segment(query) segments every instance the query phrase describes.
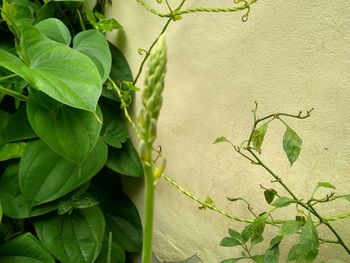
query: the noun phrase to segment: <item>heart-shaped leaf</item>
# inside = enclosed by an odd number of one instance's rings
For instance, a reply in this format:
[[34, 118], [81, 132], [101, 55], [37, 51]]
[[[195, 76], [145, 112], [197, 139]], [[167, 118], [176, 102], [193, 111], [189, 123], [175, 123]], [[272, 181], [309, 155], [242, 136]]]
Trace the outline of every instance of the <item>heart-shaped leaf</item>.
[[102, 90], [102, 81], [99, 73], [95, 65], [87, 56], [76, 50], [48, 38], [33, 26], [27, 25], [22, 25], [21, 36], [20, 49], [24, 62], [17, 57], [10, 53], [0, 49], [0, 66], [1, 66], [19, 75], [34, 88], [42, 91], [58, 101], [73, 107], [94, 112], [96, 108], [98, 100]]
[[[99, 136], [102, 126], [101, 122], [97, 119], [96, 115], [90, 112], [70, 107], [59, 102], [40, 92], [33, 90], [29, 98], [27, 105], [28, 118], [34, 130], [44, 142], [46, 142], [54, 151], [68, 160], [78, 163], [82, 162], [95, 146], [99, 138]], [[97, 116], [102, 120], [102, 115], [98, 107], [97, 110]]]
[[105, 223], [103, 215], [98, 206], [95, 206], [90, 208], [74, 210], [74, 212], [70, 215], [54, 215], [34, 221], [35, 230], [40, 240], [49, 250], [54, 256], [62, 262], [69, 263], [91, 263], [96, 259], [101, 249], [105, 227]]
[[71, 41], [71, 37], [70, 33], [68, 29], [63, 22], [58, 19], [54, 18], [50, 18], [43, 20], [36, 24], [34, 27], [38, 29], [49, 38], [60, 43], [65, 44], [69, 46]]
[[12, 239], [5, 243], [0, 246], [0, 262], [5, 263], [54, 263], [55, 261], [51, 255], [33, 235], [29, 233], [25, 233]]
[[109, 148], [108, 159], [105, 165], [112, 170], [121, 174], [126, 175], [138, 177], [143, 176], [143, 169], [137, 152], [129, 139], [123, 145], [122, 149]]
[[103, 166], [107, 157], [107, 147], [103, 142], [99, 142], [81, 165], [68, 161], [53, 151], [41, 140], [38, 140], [27, 144], [23, 157], [21, 158], [19, 170], [19, 185], [25, 200], [33, 206], [49, 202], [59, 198], [80, 186], [92, 178]]
[[104, 99], [100, 105], [102, 111], [103, 117], [103, 125], [101, 133], [101, 138], [104, 142], [113, 147], [117, 148], [121, 148], [123, 143], [128, 139], [128, 131], [123, 119], [121, 116], [120, 111], [118, 105], [115, 101]]
[[109, 49], [108, 43], [104, 35], [97, 31], [92, 29], [93, 30], [89, 30], [83, 31], [76, 35], [73, 40], [73, 48], [83, 53], [89, 57], [93, 61], [99, 72], [102, 79], [102, 83], [106, 81], [110, 73], [112, 61], [111, 53]]

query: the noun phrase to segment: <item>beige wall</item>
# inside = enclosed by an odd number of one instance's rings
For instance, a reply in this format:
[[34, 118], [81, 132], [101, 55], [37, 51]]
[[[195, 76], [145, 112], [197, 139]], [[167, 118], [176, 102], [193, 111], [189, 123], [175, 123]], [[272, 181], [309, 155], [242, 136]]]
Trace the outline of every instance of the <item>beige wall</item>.
[[[350, 1], [260, 0], [254, 5], [248, 22], [242, 24], [239, 13], [185, 15], [182, 20], [172, 24], [166, 34], [169, 61], [163, 110], [160, 119], [159, 141], [168, 160], [167, 174], [188, 190], [204, 199], [208, 196], [213, 198], [217, 206], [243, 217], [250, 217], [244, 204], [226, 202], [226, 196], [242, 196], [252, 203], [257, 213], [267, 210], [259, 184], [280, 189], [277, 185], [271, 183], [267, 173], [260, 168], [252, 165], [232, 151], [228, 144], [216, 145], [211, 144], [217, 136], [224, 135], [239, 145], [248, 135], [252, 119], [251, 110], [256, 99], [259, 103], [261, 116], [276, 111], [295, 113], [302, 109], [316, 108], [311, 117], [305, 121], [287, 120], [305, 141], [298, 161], [290, 168], [281, 146], [284, 127], [278, 123], [270, 125], [263, 149], [263, 157], [301, 197], [307, 198], [317, 181], [329, 181], [337, 185], [337, 193], [349, 193], [350, 121]], [[157, 194], [155, 228], [155, 252], [161, 260], [175, 261], [183, 259], [197, 253], [205, 263], [215, 263], [224, 258], [240, 255], [240, 249], [221, 248], [219, 243], [229, 227], [240, 230], [244, 226], [211, 211], [198, 209], [198, 205], [164, 180], [158, 183]], [[125, 29], [109, 36], [125, 53], [135, 75], [142, 58], [137, 52], [138, 48], [148, 48], [166, 21], [147, 12], [133, 0], [115, 0], [106, 15], [116, 17]], [[348, 262], [349, 259], [339, 247], [322, 245], [319, 260], [324, 259], [328, 262]], [[132, 180], [127, 190], [142, 212], [142, 187]], [[330, 215], [336, 212], [349, 212], [350, 202], [338, 201], [338, 207], [324, 206], [323, 215]], [[187, 6], [220, 6], [234, 1], [209, 1], [187, 0]], [[349, 219], [334, 224], [350, 243]], [[286, 252], [291, 245], [286, 239], [281, 245]], [[327, 233], [321, 235], [327, 237]]]

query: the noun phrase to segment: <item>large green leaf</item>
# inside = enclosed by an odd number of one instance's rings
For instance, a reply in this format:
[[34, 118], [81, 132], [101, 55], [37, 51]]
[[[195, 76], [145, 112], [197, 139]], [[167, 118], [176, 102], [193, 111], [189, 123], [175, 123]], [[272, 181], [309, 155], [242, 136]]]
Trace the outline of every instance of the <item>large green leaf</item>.
[[[122, 89], [128, 89], [128, 88], [124, 83], [123, 85], [123, 81], [128, 81], [132, 82], [133, 78], [131, 70], [129, 65], [125, 57], [121, 51], [115, 46], [111, 43], [109, 41], [109, 46], [112, 56], [112, 65], [110, 73], [110, 77], [115, 81], [120, 83]], [[105, 87], [103, 90], [102, 95], [108, 98], [116, 101], [120, 101], [120, 100], [115, 90]]]
[[103, 142], [99, 142], [83, 163], [80, 165], [69, 161], [60, 156], [53, 151], [41, 140], [38, 140], [27, 144], [23, 157], [21, 158], [19, 170], [19, 184], [23, 195], [27, 201], [33, 206], [49, 202], [61, 197], [80, 186], [92, 178], [103, 166], [106, 160], [107, 154], [107, 147]]
[[102, 79], [102, 83], [106, 81], [110, 73], [112, 61], [111, 53], [109, 49], [108, 43], [104, 35], [97, 31], [92, 29], [93, 30], [88, 30], [80, 32], [79, 34], [74, 37], [73, 42], [73, 48], [83, 53], [89, 57], [93, 61], [97, 68], [99, 72]]
[[284, 236], [296, 233], [297, 232], [301, 229], [304, 224], [303, 222], [294, 220], [288, 220], [282, 225], [278, 232], [278, 235], [283, 236]]
[[4, 50], [0, 50], [0, 66], [1, 66], [19, 75], [33, 87], [44, 92], [53, 98], [63, 103], [73, 107], [94, 112], [96, 108], [98, 99], [102, 90], [102, 80], [96, 67], [88, 57], [80, 52], [48, 38], [37, 29], [35, 27], [27, 25], [22, 27], [20, 48], [24, 63], [19, 58]]
[[69, 263], [91, 263], [96, 259], [101, 249], [105, 227], [105, 223], [103, 215], [98, 206], [95, 206], [91, 208], [74, 210], [74, 212], [70, 215], [54, 215], [38, 219], [34, 221], [35, 230], [40, 240], [49, 250], [54, 256], [62, 262]]
[[1, 175], [0, 180], [0, 202], [2, 205], [4, 215], [14, 218], [25, 218], [37, 216], [45, 214], [50, 212], [56, 210], [58, 205], [61, 200], [60, 199], [31, 208], [29, 203], [25, 199], [22, 194], [19, 186], [18, 175], [18, 168], [19, 164], [13, 163], [6, 168], [5, 172]]
[[[20, 106], [20, 107], [15, 113], [9, 117], [7, 125], [4, 128], [4, 139], [6, 142], [10, 142], [19, 141], [30, 139], [37, 137], [36, 133], [33, 130], [28, 120], [27, 116], [26, 105], [24, 104]], [[0, 117], [1, 119], [1, 114]]]
[[295, 131], [288, 127], [287, 126], [283, 139], [283, 148], [286, 154], [291, 165], [293, 165], [293, 164], [297, 159], [301, 150], [302, 142], [302, 140]]
[[128, 139], [128, 131], [123, 119], [122, 119], [120, 111], [117, 103], [113, 101], [105, 99], [101, 101], [100, 106], [102, 111], [103, 117], [103, 125], [101, 133], [101, 137], [105, 143], [113, 147], [117, 148], [121, 148], [123, 143]]
[[300, 236], [299, 243], [293, 246], [289, 252], [288, 257], [288, 261], [295, 261], [299, 263], [309, 263], [313, 262], [316, 257], [317, 257], [319, 249], [319, 241], [317, 232], [316, 228], [313, 223], [310, 215], [309, 215], [305, 225], [304, 226], [303, 230]]
[[71, 36], [69, 31], [68, 29], [63, 22], [58, 19], [54, 18], [50, 18], [43, 20], [36, 24], [34, 27], [38, 29], [49, 38], [53, 40], [63, 44], [70, 45], [71, 40]]
[[33, 235], [29, 233], [24, 234], [19, 236], [15, 238], [8, 241], [0, 246], [0, 262], [5, 263], [54, 263], [55, 261], [51, 255], [40, 243]]
[[91, 183], [90, 191], [98, 201], [101, 208], [105, 215], [107, 231], [112, 233], [113, 240], [117, 245], [130, 252], [141, 252], [142, 234], [142, 227], [139, 215], [137, 209], [127, 196], [123, 192], [121, 182], [117, 174], [107, 169], [103, 169], [98, 175], [94, 177]]
[[126, 262], [126, 258], [124, 250], [114, 242], [113, 241], [113, 236], [111, 231], [108, 236], [108, 233], [105, 233], [105, 237], [103, 241], [102, 247], [99, 255], [95, 262], [96, 263], [124, 263]]
[[112, 170], [121, 174], [126, 175], [132, 176], [139, 177], [143, 175], [143, 169], [137, 152], [129, 139], [123, 145], [122, 149], [117, 149], [109, 147], [108, 159], [105, 165]]
[[[70, 107], [59, 102], [40, 92], [33, 90], [30, 96], [27, 104], [28, 118], [33, 128], [43, 141], [49, 145], [54, 151], [68, 160], [78, 163], [82, 162], [95, 146], [99, 138], [99, 136], [102, 126], [101, 122], [97, 119], [96, 115], [90, 112]], [[97, 116], [102, 120], [102, 115], [98, 107], [97, 110]]]

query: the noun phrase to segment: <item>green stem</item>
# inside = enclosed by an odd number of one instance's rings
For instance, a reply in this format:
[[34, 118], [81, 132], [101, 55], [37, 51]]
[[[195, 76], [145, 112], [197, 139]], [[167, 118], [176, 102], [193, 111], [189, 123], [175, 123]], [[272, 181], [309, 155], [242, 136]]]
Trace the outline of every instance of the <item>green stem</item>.
[[136, 84], [142, 72], [144, 66], [153, 48], [162, 34], [166, 31], [169, 25], [172, 20], [172, 18], [169, 18], [166, 23], [163, 27], [157, 38], [155, 39], [146, 53], [144, 59], [142, 61], [137, 74], [133, 82], [134, 86]]
[[0, 77], [0, 81], [3, 81], [17, 76], [17, 74], [12, 74], [2, 77]]
[[152, 263], [152, 250], [153, 230], [153, 225], [154, 203], [154, 188], [153, 172], [152, 168], [144, 165], [145, 187], [144, 217], [143, 244], [142, 259], [142, 263]]
[[29, 98], [28, 97], [16, 91], [0, 86], [0, 92], [4, 93], [20, 100], [25, 101]]

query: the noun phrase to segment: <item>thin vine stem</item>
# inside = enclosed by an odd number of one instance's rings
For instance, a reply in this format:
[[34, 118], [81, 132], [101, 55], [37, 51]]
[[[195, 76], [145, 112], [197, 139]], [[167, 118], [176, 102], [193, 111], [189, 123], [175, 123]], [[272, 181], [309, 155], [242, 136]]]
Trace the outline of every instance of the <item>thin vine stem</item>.
[[[326, 225], [329, 230], [335, 235], [340, 245], [346, 250], [348, 254], [350, 254], [350, 250], [343, 240], [339, 234], [327, 220], [326, 218], [322, 217], [310, 203], [305, 203], [300, 200], [296, 196], [292, 191], [287, 185], [283, 183], [282, 179], [267, 166], [257, 155], [254, 151], [254, 149], [251, 145], [254, 131], [256, 128], [259, 122], [270, 119], [270, 118], [279, 119], [280, 116], [284, 116], [301, 119], [304, 119], [309, 117], [312, 110], [307, 111], [305, 115], [302, 115], [302, 111], [297, 115], [288, 114], [284, 113], [277, 113], [269, 115], [258, 120], [256, 117], [257, 103], [254, 111], [253, 109], [254, 116], [254, 120], [253, 127], [250, 134], [246, 149], [254, 158], [256, 160], [256, 164], [262, 166], [275, 180], [278, 183], [286, 190], [295, 201], [299, 205], [309, 211], [320, 220], [320, 223]], [[248, 159], [251, 160], [247, 155]]]
[[23, 101], [27, 101], [28, 99], [28, 97], [16, 91], [9, 89], [6, 88], [2, 86], [0, 86], [0, 92], [4, 93], [5, 94], [9, 95], [13, 97]]

